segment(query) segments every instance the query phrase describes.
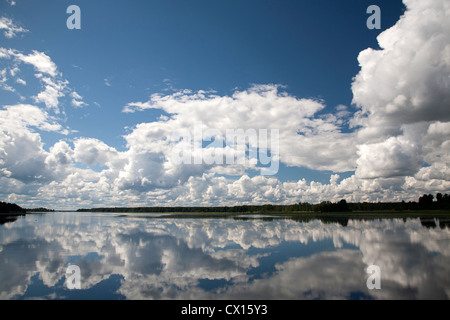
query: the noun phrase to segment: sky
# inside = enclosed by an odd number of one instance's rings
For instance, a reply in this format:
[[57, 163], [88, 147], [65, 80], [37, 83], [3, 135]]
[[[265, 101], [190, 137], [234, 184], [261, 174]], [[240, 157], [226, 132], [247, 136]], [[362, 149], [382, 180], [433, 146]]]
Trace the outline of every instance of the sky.
[[[15, 203], [28, 208], [41, 206], [57, 209], [72, 209], [105, 206], [196, 206], [337, 201], [411, 201], [426, 193], [450, 193], [450, 3], [446, 0], [322, 0], [318, 1], [270, 0], [206, 0], [122, 1], [0, 0], [0, 200]], [[244, 133], [244, 153], [230, 142], [227, 132]], [[380, 29], [369, 28], [370, 23], [379, 18]], [[372, 5], [379, 7], [379, 16], [367, 9]], [[68, 10], [71, 5], [78, 6], [79, 12]], [[69, 27], [77, 21], [79, 28]]]

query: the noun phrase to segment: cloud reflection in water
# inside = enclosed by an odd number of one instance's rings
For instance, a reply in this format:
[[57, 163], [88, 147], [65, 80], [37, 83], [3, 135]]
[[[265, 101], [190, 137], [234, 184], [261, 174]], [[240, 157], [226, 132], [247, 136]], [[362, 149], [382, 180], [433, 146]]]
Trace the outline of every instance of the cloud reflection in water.
[[[57, 213], [42, 215], [30, 215], [0, 226], [0, 299], [40, 298], [57, 299], [81, 297], [92, 298], [99, 297], [135, 299], [410, 299], [448, 299], [450, 295], [450, 232], [448, 228], [425, 228], [419, 220], [378, 220], [368, 221], [350, 220], [346, 226], [335, 223], [324, 223], [318, 220], [303, 223], [291, 220], [264, 220], [140, 218], [74, 213]], [[81, 270], [81, 290], [77, 293], [64, 287], [65, 272], [68, 264], [77, 264]], [[365, 269], [373, 263], [381, 267], [381, 290], [367, 290]]]

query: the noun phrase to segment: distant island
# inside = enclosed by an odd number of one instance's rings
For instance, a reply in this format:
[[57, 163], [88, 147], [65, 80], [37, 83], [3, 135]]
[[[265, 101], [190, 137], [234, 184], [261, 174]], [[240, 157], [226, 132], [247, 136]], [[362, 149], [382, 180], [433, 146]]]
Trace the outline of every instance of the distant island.
[[372, 203], [368, 202], [358, 203], [348, 203], [344, 199], [334, 203], [329, 201], [325, 201], [318, 204], [300, 203], [289, 205], [275, 205], [271, 204], [259, 205], [222, 206], [208, 207], [163, 207], [159, 206], [155, 207], [110, 207], [83, 209], [78, 209], [77, 212], [102, 212], [125, 213], [223, 213], [297, 213], [301, 212], [322, 213], [333, 212], [392, 211], [409, 211], [432, 210], [450, 210], [450, 196], [446, 194], [437, 193], [436, 198], [430, 194], [421, 196], [418, 201], [403, 202], [382, 202]]
[[32, 213], [35, 212], [55, 212], [55, 210], [41, 207], [39, 208], [25, 209], [27, 213], [28, 212]]

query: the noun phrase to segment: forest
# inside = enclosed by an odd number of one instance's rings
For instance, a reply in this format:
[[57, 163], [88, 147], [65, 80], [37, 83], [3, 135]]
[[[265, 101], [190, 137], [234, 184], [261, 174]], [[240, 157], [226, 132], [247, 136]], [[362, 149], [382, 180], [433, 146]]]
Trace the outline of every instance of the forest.
[[145, 207], [125, 207], [78, 209], [77, 212], [100, 212], [155, 213], [188, 213], [192, 212], [203, 213], [213, 213], [217, 212], [226, 213], [266, 213], [275, 212], [279, 213], [286, 212], [346, 212], [369, 211], [404, 211], [427, 210], [450, 210], [450, 196], [447, 194], [443, 195], [439, 192], [435, 197], [429, 193], [419, 197], [418, 202], [414, 201], [404, 202], [381, 202], [373, 203], [369, 202], [355, 203], [348, 203], [343, 199], [337, 202], [324, 201], [318, 204], [300, 203], [289, 205], [276, 205], [272, 204], [258, 205], [225, 206], [207, 207]]
[[6, 214], [13, 213], [18, 214], [16, 213], [21, 213], [25, 214], [26, 212], [26, 210], [16, 204], [14, 204], [3, 202], [0, 201], [0, 214]]
[[[256, 205], [224, 206], [204, 206], [182, 207], [163, 207], [159, 206], [151, 207], [108, 207], [84, 209], [78, 209], [77, 212], [100, 212], [155, 213], [219, 213], [266, 213], [275, 212], [279, 213], [288, 212], [312, 212], [316, 213], [325, 212], [349, 212], [372, 211], [406, 211], [429, 210], [450, 210], [450, 196], [446, 194], [437, 193], [436, 196], [429, 194], [425, 194], [419, 197], [418, 201], [400, 202], [367, 202], [349, 203], [343, 199], [337, 202], [324, 201], [317, 204], [304, 203], [300, 202], [295, 204], [287, 205], [278, 205], [274, 204]], [[9, 214], [7, 213], [24, 214], [27, 212], [54, 212], [54, 210], [45, 208], [25, 209], [16, 204], [13, 204], [0, 201], [0, 214]]]

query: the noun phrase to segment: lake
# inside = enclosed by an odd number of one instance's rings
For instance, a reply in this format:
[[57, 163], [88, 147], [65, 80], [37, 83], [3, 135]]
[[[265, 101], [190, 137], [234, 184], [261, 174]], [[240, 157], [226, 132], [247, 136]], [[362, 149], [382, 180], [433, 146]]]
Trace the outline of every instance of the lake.
[[[424, 224], [418, 219], [349, 220], [344, 223], [326, 223], [319, 220], [304, 221], [249, 215], [214, 218], [176, 218], [154, 214], [80, 213], [29, 214], [0, 225], [0, 299], [231, 299], [450, 299], [450, 228], [433, 223]], [[72, 271], [68, 266], [76, 266], [79, 271]], [[373, 264], [380, 269], [368, 269]]]

